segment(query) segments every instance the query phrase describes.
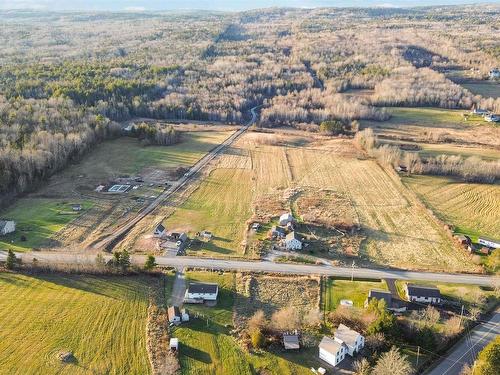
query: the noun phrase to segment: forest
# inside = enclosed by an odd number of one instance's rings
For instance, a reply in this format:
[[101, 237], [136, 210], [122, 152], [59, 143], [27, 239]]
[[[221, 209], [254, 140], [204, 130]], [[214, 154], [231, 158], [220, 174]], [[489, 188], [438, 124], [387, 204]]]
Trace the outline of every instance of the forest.
[[[500, 11], [499, 5], [485, 5], [480, 8], [468, 6], [435, 8], [396, 9], [271, 9], [232, 13], [217, 12], [137, 13], [103, 13], [12, 11], [0, 11], [4, 26], [0, 30], [0, 203], [4, 203], [17, 194], [27, 191], [69, 163], [79, 159], [97, 143], [122, 135], [120, 122], [133, 119], [215, 121], [230, 124], [241, 124], [248, 118], [251, 106], [262, 105], [258, 126], [268, 127], [290, 126], [314, 132], [355, 134], [362, 120], [384, 121], [390, 118], [390, 106], [430, 106], [468, 110], [476, 107], [500, 113], [500, 99], [474, 94], [449, 77], [450, 71], [477, 80], [485, 80], [491, 67], [499, 66], [498, 18]], [[141, 138], [149, 138], [147, 143], [168, 144], [178, 142], [178, 135], [171, 130], [154, 127], [141, 130]], [[431, 172], [444, 162], [431, 161], [424, 167]], [[348, 95], [355, 90], [369, 90], [369, 95]], [[344, 124], [337, 130], [331, 130], [331, 124]]]

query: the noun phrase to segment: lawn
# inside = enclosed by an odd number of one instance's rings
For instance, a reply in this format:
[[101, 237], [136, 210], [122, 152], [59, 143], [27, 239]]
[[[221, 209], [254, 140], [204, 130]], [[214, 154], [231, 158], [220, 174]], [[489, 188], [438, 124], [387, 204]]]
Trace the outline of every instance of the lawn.
[[486, 81], [477, 81], [479, 82], [467, 83], [462, 83], [461, 85], [470, 91], [474, 94], [477, 94], [487, 98], [488, 97], [496, 98], [500, 97], [500, 85], [498, 82]]
[[[72, 220], [78, 217], [93, 206], [90, 201], [72, 200], [65, 201], [57, 199], [33, 198], [24, 198], [19, 200], [1, 214], [3, 217], [15, 220], [16, 224], [16, 231], [0, 238], [0, 249], [11, 249], [17, 251], [24, 251], [34, 248], [46, 246], [50, 245], [50, 238], [59, 231]], [[72, 211], [71, 205], [76, 203], [82, 204], [82, 211], [76, 212]], [[21, 242], [22, 235], [26, 240]]]
[[500, 210], [500, 185], [494, 184], [476, 184], [457, 181], [447, 177], [427, 176], [412, 176], [403, 179], [406, 185], [416, 192], [423, 201], [439, 216], [445, 221], [454, 225], [456, 232], [469, 235], [475, 241], [481, 235], [500, 239], [500, 222], [497, 217]]
[[[150, 374], [150, 367], [146, 349], [145, 331], [148, 301], [148, 286], [153, 280], [147, 277], [114, 277], [42, 275], [34, 277], [18, 274], [0, 273], [0, 346], [0, 372], [7, 374]], [[59, 351], [73, 351], [75, 363], [63, 364], [56, 358]]]
[[[438, 283], [426, 281], [416, 281], [411, 284], [436, 286], [440, 291], [443, 298], [453, 301], [463, 303], [466, 308], [468, 308], [473, 304], [483, 301], [482, 306], [486, 308], [493, 306], [498, 302], [498, 298], [496, 298], [494, 290], [474, 285], [464, 284]], [[404, 286], [407, 282], [398, 280], [396, 282], [397, 290], [401, 297], [405, 299]]]
[[245, 169], [227, 168], [214, 169], [210, 174], [179, 208], [165, 222], [167, 228], [174, 230], [181, 230], [189, 233], [190, 238], [194, 238], [196, 232], [207, 230], [213, 233], [212, 239], [208, 242], [202, 242], [188, 249], [188, 254], [207, 254], [213, 256], [244, 256], [242, 245], [246, 222], [251, 216], [252, 191], [248, 188], [251, 184], [251, 172]]
[[340, 304], [341, 300], [345, 299], [353, 301], [355, 307], [360, 308], [364, 308], [364, 303], [368, 295], [370, 289], [388, 290], [385, 281], [360, 281], [340, 280], [329, 278], [326, 281], [326, 286], [324, 294], [324, 307], [325, 311], [334, 311]]

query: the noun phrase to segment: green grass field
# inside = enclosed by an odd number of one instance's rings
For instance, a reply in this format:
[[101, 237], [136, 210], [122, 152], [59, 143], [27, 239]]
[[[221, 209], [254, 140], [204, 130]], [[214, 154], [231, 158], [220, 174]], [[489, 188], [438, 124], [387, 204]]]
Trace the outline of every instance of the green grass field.
[[[60, 230], [69, 222], [80, 215], [92, 206], [91, 201], [72, 200], [65, 201], [56, 199], [34, 198], [22, 198], [2, 213], [2, 216], [16, 221], [16, 231], [0, 238], [0, 249], [11, 249], [17, 251], [24, 251], [34, 248], [48, 245], [52, 235]], [[72, 212], [71, 204], [78, 203], [82, 204], [82, 211], [78, 212]], [[22, 236], [26, 237], [26, 241], [21, 241]]]
[[359, 281], [339, 280], [328, 278], [326, 282], [325, 299], [325, 311], [333, 311], [339, 306], [340, 300], [345, 299], [353, 301], [355, 307], [362, 308], [364, 307], [364, 303], [368, 295], [369, 289], [375, 289], [388, 290], [385, 281], [375, 282], [377, 281]]
[[196, 232], [207, 230], [213, 232], [213, 238], [208, 242], [202, 242], [199, 246], [188, 249], [188, 253], [195, 254], [199, 253], [212, 255], [243, 256], [241, 249], [241, 243], [243, 239], [246, 221], [251, 215], [252, 190], [248, 188], [251, 184], [251, 172], [245, 169], [221, 168], [213, 171], [178, 209], [166, 221], [167, 228], [189, 232], [189, 236], [193, 238]]
[[92, 178], [110, 178], [111, 176], [130, 175], [136, 174], [146, 167], [154, 167], [162, 169], [193, 165], [210, 150], [230, 136], [231, 132], [225, 131], [199, 131], [201, 132], [183, 133], [182, 142], [169, 146], [142, 146], [136, 138], [123, 137], [100, 144], [80, 163], [66, 169], [62, 176], [82, 175]]
[[488, 81], [479, 81], [472, 83], [462, 83], [461, 85], [467, 89], [474, 94], [477, 94], [487, 98], [488, 97], [496, 98], [500, 97], [500, 83], [496, 82]]
[[[32, 277], [18, 274], [0, 273], [0, 372], [4, 374], [131, 374], [141, 375], [151, 373], [146, 348], [145, 330], [148, 301], [148, 285], [153, 280], [146, 277], [109, 277], [42, 275]], [[72, 351], [76, 359], [74, 363], [62, 364], [57, 357], [59, 351]]]
[[454, 225], [456, 232], [470, 235], [474, 242], [481, 235], [500, 239], [500, 220], [498, 220], [498, 212], [500, 212], [500, 184], [475, 184], [456, 181], [450, 178], [434, 176], [412, 176], [403, 178], [404, 183], [408, 186], [443, 220]]

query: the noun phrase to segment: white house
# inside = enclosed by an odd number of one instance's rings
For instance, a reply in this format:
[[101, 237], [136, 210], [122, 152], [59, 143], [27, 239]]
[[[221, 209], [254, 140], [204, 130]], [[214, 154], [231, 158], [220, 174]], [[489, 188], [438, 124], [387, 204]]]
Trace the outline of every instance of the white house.
[[364, 337], [362, 335], [346, 326], [344, 324], [340, 324], [334, 334], [334, 338], [338, 341], [346, 345], [347, 352], [351, 357], [360, 352], [363, 347], [364, 347], [365, 341]]
[[324, 336], [319, 345], [319, 358], [323, 360], [333, 366], [335, 366], [341, 362], [344, 359], [347, 352], [347, 348], [345, 344], [333, 338], [328, 337]]
[[437, 304], [441, 303], [441, 297], [440, 292], [438, 288], [433, 286], [423, 286], [412, 284], [406, 284], [406, 296], [410, 302], [419, 302], [424, 303]]
[[16, 225], [15, 221], [11, 220], [0, 220], [0, 236], [8, 234], [14, 232], [16, 228]]
[[286, 235], [285, 240], [285, 248], [288, 250], [298, 250], [302, 249], [302, 242], [300, 238], [297, 233], [294, 231]]
[[498, 241], [491, 239], [483, 237], [479, 237], [478, 242], [480, 244], [488, 247], [491, 248], [497, 249], [500, 248], [500, 241]]
[[168, 319], [170, 323], [178, 324], [181, 323], [182, 319], [182, 317], [179, 308], [176, 306], [170, 306], [167, 311]]
[[165, 225], [164, 227], [161, 223], [159, 224], [158, 224], [154, 231], [154, 236], [157, 237], [162, 237], [166, 234], [166, 230]]
[[490, 80], [491, 79], [500, 79], [500, 69], [496, 68], [493, 68], [489, 73]]
[[279, 219], [279, 225], [281, 226], [285, 226], [289, 224], [289, 223], [293, 223], [294, 219], [291, 213], [284, 213], [286, 214], [282, 214]]
[[202, 303], [205, 301], [216, 301], [218, 294], [218, 285], [216, 284], [194, 283], [190, 283], [186, 291], [185, 295], [184, 302], [191, 303]]

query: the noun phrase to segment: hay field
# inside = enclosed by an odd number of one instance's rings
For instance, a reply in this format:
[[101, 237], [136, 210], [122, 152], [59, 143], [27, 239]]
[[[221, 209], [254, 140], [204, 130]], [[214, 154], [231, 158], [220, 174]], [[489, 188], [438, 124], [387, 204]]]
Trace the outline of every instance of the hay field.
[[500, 184], [477, 184], [458, 182], [446, 177], [424, 176], [411, 176], [403, 179], [406, 184], [415, 191], [424, 202], [445, 221], [455, 226], [457, 232], [468, 234], [476, 241], [479, 235], [500, 238], [500, 222], [499, 218], [500, 206]]
[[494, 147], [500, 146], [500, 128], [485, 122], [483, 118], [479, 116], [469, 116], [466, 122], [463, 116], [469, 111], [432, 108], [390, 108], [392, 116], [388, 121], [379, 122], [373, 121], [361, 121], [361, 128], [371, 127], [378, 136], [385, 139], [390, 139], [421, 142], [441, 142], [471, 144], [479, 144]]
[[[150, 367], [146, 349], [146, 336], [145, 332], [148, 300], [148, 287], [152, 280], [146, 277], [112, 277], [41, 275], [32, 277], [18, 274], [0, 273], [0, 346], [0, 372], [6, 374], [90, 374], [150, 374]], [[73, 351], [76, 361], [71, 364], [63, 364], [56, 358], [59, 351]]]
[[486, 98], [491, 97], [496, 98], [500, 97], [500, 86], [497, 82], [487, 81], [478, 81], [472, 82], [461, 83], [462, 87], [463, 86], [474, 94], [480, 95]]
[[[245, 228], [244, 223], [252, 217], [251, 208], [259, 203], [259, 210], [271, 209], [267, 216], [280, 216], [281, 211], [273, 212], [287, 204], [291, 207], [290, 192], [295, 190], [312, 192], [326, 189], [343, 197], [352, 205], [355, 222], [360, 222], [362, 229], [361, 234], [367, 238], [361, 245], [358, 264], [374, 264], [401, 268], [456, 271], [477, 270], [466, 253], [456, 249], [444, 231], [421, 205], [415, 197], [401, 182], [398, 176], [381, 168], [375, 161], [366, 159], [353, 148], [351, 140], [314, 137], [307, 143], [297, 145], [293, 140], [276, 145], [256, 141], [254, 134], [247, 134], [232, 147], [241, 150], [222, 157], [228, 157], [235, 162], [221, 161], [219, 166], [230, 167], [241, 166], [241, 168], [221, 168], [216, 166], [210, 175], [179, 209], [166, 220], [167, 227], [173, 229], [178, 227], [193, 232], [205, 229], [212, 230], [217, 237], [212, 248], [205, 244], [202, 251], [210, 255], [244, 255], [238, 250]], [[265, 138], [273, 134], [264, 134]]]

